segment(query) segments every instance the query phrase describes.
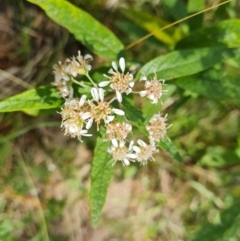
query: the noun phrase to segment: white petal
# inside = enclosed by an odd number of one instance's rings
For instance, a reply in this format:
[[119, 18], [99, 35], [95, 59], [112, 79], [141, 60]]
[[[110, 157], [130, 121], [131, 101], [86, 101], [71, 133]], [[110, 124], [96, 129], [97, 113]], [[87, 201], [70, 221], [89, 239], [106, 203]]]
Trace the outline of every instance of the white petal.
[[137, 158], [137, 155], [135, 154], [130, 153], [126, 155], [128, 158], [135, 159]]
[[119, 65], [123, 73], [125, 70], [125, 60], [122, 56], [119, 61]]
[[111, 81], [103, 81], [99, 83], [99, 87], [103, 87], [107, 86], [110, 82]]
[[69, 76], [63, 75], [65, 76], [62, 76], [63, 79], [67, 81], [70, 79]]
[[86, 130], [82, 130], [79, 132], [82, 136], [82, 134], [87, 134], [88, 131]]
[[130, 165], [130, 163], [128, 159], [126, 157], [123, 161], [125, 165], [128, 165], [126, 166]]
[[95, 101], [99, 101], [99, 96], [97, 88], [92, 88], [91, 91], [92, 96]]
[[107, 72], [110, 74], [114, 74], [115, 73], [113, 69], [112, 68]]
[[104, 99], [104, 90], [101, 88], [99, 88], [99, 97], [102, 102]]
[[117, 99], [119, 102], [122, 102], [122, 96], [120, 92], [118, 91], [116, 91]]
[[86, 120], [91, 117], [91, 113], [89, 112], [84, 112], [86, 113], [81, 113], [79, 114], [82, 119], [85, 120]]
[[131, 87], [130, 89], [129, 87], [126, 91], [126, 93], [127, 95], [131, 93], [132, 91]]
[[70, 125], [69, 128], [69, 132], [72, 133], [76, 133], [78, 131], [78, 127], [74, 124], [72, 125]]
[[118, 71], [118, 67], [116, 63], [116, 62], [113, 61], [112, 64], [113, 69], [116, 71]]
[[135, 141], [131, 141], [129, 145], [129, 148], [127, 149], [131, 150], [133, 148], [134, 142]]
[[85, 60], [93, 60], [93, 59], [92, 55], [88, 54], [87, 53], [84, 57]]
[[129, 85], [132, 89], [133, 87], [135, 83], [136, 82], [130, 82]]
[[156, 97], [152, 94], [151, 94], [147, 97], [151, 100], [154, 100], [155, 98]]
[[104, 77], [109, 78], [111, 78], [105, 74], [103, 74]]
[[93, 118], [89, 119], [86, 125], [86, 129], [90, 129], [93, 123], [93, 119], [91, 119]]
[[86, 67], [89, 72], [92, 68], [92, 66], [88, 64], [87, 63]]
[[147, 77], [146, 76], [142, 76], [141, 78], [140, 76], [140, 81], [146, 81], [147, 79]]
[[151, 82], [147, 81], [145, 83], [145, 87], [147, 88], [151, 86], [152, 85]]
[[112, 139], [112, 142], [113, 146], [117, 148], [118, 147], [118, 143], [116, 139]]
[[148, 145], [143, 141], [139, 139], [137, 142], [140, 146], [145, 147]]
[[112, 110], [115, 114], [123, 116], [125, 114], [124, 111], [123, 111], [119, 109], [113, 108]]
[[85, 133], [87, 134], [80, 134], [83, 136], [89, 137], [93, 135], [91, 134]]
[[84, 102], [85, 103], [87, 96], [86, 95], [82, 95], [81, 99], [80, 97], [79, 105], [80, 107], [83, 106]]
[[147, 95], [147, 91], [145, 90], [141, 91], [139, 93], [141, 97], [143, 97]]
[[132, 125], [128, 124], [126, 124], [126, 129], [129, 131], [133, 130], [132, 129]]
[[141, 149], [139, 147], [135, 146], [133, 146], [133, 150], [137, 153], [140, 153], [141, 151]]
[[119, 146], [121, 147], [125, 146], [125, 142], [124, 141], [120, 141]]
[[108, 122], [114, 121], [112, 120], [116, 117], [112, 116], [107, 116], [107, 118], [106, 123], [110, 123]]

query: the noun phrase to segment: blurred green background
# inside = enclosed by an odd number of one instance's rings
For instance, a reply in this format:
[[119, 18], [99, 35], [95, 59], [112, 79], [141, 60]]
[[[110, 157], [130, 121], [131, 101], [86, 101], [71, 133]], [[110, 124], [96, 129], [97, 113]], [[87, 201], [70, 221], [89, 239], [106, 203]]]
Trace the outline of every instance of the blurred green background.
[[[235, 205], [240, 199], [240, 133], [239, 106], [215, 100], [211, 100], [190, 91], [185, 91], [170, 81], [166, 83], [169, 93], [161, 109], [169, 115], [169, 123], [173, 124], [167, 134], [174, 141], [184, 159], [183, 163], [177, 163], [162, 151], [155, 157], [156, 161], [146, 166], [133, 165], [129, 167], [115, 165], [114, 177], [110, 185], [100, 225], [95, 229], [90, 224], [88, 198], [92, 152], [94, 145], [93, 139], [84, 144], [65, 136], [60, 129], [61, 120], [57, 110], [45, 111], [34, 117], [21, 112], [11, 113], [0, 113], [0, 240], [33, 241], [43, 240], [96, 241], [106, 240], [110, 241], [129, 240], [148, 241], [152, 240], [169, 241], [194, 240], [211, 241], [217, 240], [236, 241], [240, 240], [239, 205]], [[23, 0], [1, 0], [0, 9], [0, 81], [1, 85], [0, 100], [39, 85], [50, 84], [53, 80], [52, 67], [56, 62], [76, 54], [79, 49], [85, 54], [90, 52], [67, 31], [50, 20], [40, 8]], [[126, 46], [162, 24], [170, 23], [221, 2], [217, 0], [179, 1], [173, 0], [132, 0], [114, 1], [108, 0], [90, 1], [71, 0], [72, 3], [88, 12], [115, 33]], [[127, 61], [133, 66], [144, 64], [157, 56], [173, 50], [176, 42], [193, 31], [205, 27], [210, 26], [223, 20], [240, 17], [240, 1], [233, 1], [183, 22], [167, 31], [170, 38], [162, 42], [162, 36], [153, 36], [135, 46], [127, 51]], [[230, 72], [240, 76], [240, 63], [225, 66]], [[93, 68], [107, 63], [102, 59], [94, 56]], [[189, 238], [199, 229], [199, 239]]]

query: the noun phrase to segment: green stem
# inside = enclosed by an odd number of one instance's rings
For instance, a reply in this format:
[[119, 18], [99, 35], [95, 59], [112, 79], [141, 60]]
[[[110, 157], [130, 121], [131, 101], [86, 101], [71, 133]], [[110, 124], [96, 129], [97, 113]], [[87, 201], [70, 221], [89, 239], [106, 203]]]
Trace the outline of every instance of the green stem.
[[93, 86], [97, 88], [97, 86], [89, 75], [88, 72], [86, 75], [88, 79], [89, 79]]
[[81, 86], [81, 87], [85, 87], [86, 85], [83, 84], [85, 83], [81, 82], [81, 83], [76, 80], [73, 78], [71, 78], [72, 82], [73, 82]]

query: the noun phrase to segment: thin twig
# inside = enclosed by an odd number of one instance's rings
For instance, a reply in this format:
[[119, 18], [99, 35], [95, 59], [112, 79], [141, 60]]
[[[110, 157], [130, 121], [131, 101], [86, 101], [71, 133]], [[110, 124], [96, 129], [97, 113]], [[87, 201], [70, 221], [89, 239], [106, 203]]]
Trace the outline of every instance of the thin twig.
[[223, 2], [198, 12], [186, 17], [172, 23], [160, 29], [157, 29], [148, 34], [137, 40], [133, 42], [127, 46], [126, 47], [125, 49], [127, 50], [131, 48], [141, 42], [152, 36], [157, 32], [162, 31], [173, 26], [186, 20], [200, 14], [215, 8], [219, 6], [227, 3], [233, 0], [228, 0], [224, 2]]

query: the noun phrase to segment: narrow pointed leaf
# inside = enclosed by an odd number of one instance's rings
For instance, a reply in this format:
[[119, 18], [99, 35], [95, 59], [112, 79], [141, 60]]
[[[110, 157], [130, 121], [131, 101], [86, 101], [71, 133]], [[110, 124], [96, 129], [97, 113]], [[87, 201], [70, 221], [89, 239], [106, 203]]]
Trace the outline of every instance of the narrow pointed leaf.
[[104, 205], [110, 180], [112, 176], [113, 167], [110, 162], [111, 158], [110, 154], [107, 152], [108, 146], [109, 148], [109, 143], [105, 141], [105, 143], [102, 138], [103, 137], [98, 137], [97, 140], [96, 146], [94, 152], [94, 157], [92, 162], [91, 179], [90, 201], [91, 213], [91, 219], [92, 223], [95, 227], [98, 225], [103, 207]]
[[226, 55], [231, 55], [234, 51], [234, 49], [230, 49], [223, 47], [216, 48], [208, 48], [196, 49], [177, 51], [172, 52], [165, 55], [160, 56], [152, 60], [143, 66], [139, 71], [137, 75], [137, 79], [144, 75], [147, 76], [156, 74], [160, 78], [167, 80], [175, 79], [180, 77], [194, 74], [204, 70], [216, 64], [220, 63], [224, 59]]
[[42, 86], [40, 87], [28, 90], [24, 92], [8, 98], [0, 102], [0, 112], [4, 112], [23, 111], [31, 113], [34, 113], [34, 110], [47, 109], [55, 108], [61, 106], [62, 102], [63, 102], [58, 93], [55, 87], [49, 86]]
[[124, 47], [120, 40], [107, 28], [89, 14], [86, 12], [76, 7], [70, 3], [64, 0], [27, 0], [41, 7], [46, 13], [50, 18], [60, 25], [66, 28], [69, 32], [73, 34], [77, 40], [78, 40], [90, 50], [95, 53], [104, 58], [111, 60], [115, 60], [120, 52], [123, 51]]

